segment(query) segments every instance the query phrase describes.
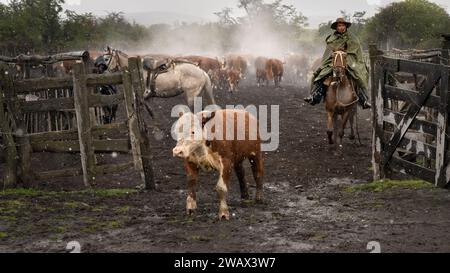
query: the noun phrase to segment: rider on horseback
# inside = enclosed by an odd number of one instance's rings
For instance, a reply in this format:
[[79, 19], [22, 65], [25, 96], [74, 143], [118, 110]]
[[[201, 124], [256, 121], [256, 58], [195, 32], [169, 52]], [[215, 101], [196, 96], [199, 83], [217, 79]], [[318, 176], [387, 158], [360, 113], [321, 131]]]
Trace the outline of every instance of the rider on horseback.
[[333, 72], [332, 63], [333, 65], [332, 56], [333, 51], [343, 49], [347, 52], [348, 73], [355, 82], [357, 86], [356, 91], [361, 106], [366, 109], [371, 107], [366, 94], [368, 87], [369, 73], [363, 58], [361, 46], [357, 38], [347, 31], [351, 24], [351, 23], [342, 18], [338, 18], [331, 26], [332, 29], [336, 30], [334, 33], [326, 38], [327, 47], [323, 57], [321, 66], [314, 72], [312, 92], [310, 96], [304, 99], [304, 100], [312, 105], [320, 103], [326, 94], [326, 86], [324, 86], [324, 81], [332, 75]]

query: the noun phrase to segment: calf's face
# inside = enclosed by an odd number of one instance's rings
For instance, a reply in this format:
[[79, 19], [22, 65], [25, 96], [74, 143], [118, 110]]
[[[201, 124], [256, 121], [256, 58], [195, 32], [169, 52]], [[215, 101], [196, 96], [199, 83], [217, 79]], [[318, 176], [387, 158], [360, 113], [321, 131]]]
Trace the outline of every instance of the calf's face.
[[204, 148], [205, 146], [205, 141], [203, 137], [203, 132], [201, 120], [195, 115], [191, 113], [184, 113], [176, 123], [173, 130], [173, 133], [176, 138], [177, 142], [176, 146], [173, 150], [173, 156], [181, 158], [186, 159], [190, 157], [197, 156], [201, 157], [205, 152]]

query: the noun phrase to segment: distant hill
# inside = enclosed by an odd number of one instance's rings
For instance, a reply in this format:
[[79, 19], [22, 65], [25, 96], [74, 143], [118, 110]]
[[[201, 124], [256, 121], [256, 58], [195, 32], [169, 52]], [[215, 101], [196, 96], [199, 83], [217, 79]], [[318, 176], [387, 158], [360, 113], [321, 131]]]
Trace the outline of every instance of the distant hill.
[[201, 22], [207, 22], [212, 20], [209, 18], [205, 18], [188, 15], [184, 14], [168, 12], [144, 12], [140, 13], [128, 13], [124, 15], [128, 20], [133, 21], [139, 24], [147, 26], [154, 24], [170, 24], [186, 22], [186, 23]]

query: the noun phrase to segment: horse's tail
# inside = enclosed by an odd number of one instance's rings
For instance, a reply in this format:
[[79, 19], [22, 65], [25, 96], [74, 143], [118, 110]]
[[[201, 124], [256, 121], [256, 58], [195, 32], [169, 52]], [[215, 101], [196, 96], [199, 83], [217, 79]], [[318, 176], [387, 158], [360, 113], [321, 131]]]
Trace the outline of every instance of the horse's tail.
[[213, 92], [213, 88], [211, 79], [207, 73], [205, 72], [204, 71], [205, 78], [206, 76], [206, 81], [204, 86], [203, 88], [203, 92], [206, 96], [207, 101], [209, 105], [216, 105]]

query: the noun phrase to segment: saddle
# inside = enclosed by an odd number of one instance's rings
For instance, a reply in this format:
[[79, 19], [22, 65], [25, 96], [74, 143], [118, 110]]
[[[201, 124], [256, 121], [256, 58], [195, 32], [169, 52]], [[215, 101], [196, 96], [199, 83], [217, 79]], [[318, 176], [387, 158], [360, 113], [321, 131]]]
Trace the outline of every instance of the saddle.
[[143, 66], [144, 69], [148, 71], [159, 73], [163, 72], [168, 70], [173, 62], [171, 59], [165, 59], [167, 58], [162, 59], [146, 58], [148, 59], [144, 59]]
[[159, 75], [163, 74], [168, 72], [170, 68], [174, 68], [177, 64], [191, 64], [197, 66], [199, 65], [197, 64], [184, 59], [177, 59], [165, 58], [167, 59], [159, 60], [154, 60], [154, 59], [144, 62], [144, 69], [150, 71], [154, 72], [152, 77], [150, 80], [150, 90], [152, 93], [155, 92], [156, 84], [156, 80]]

